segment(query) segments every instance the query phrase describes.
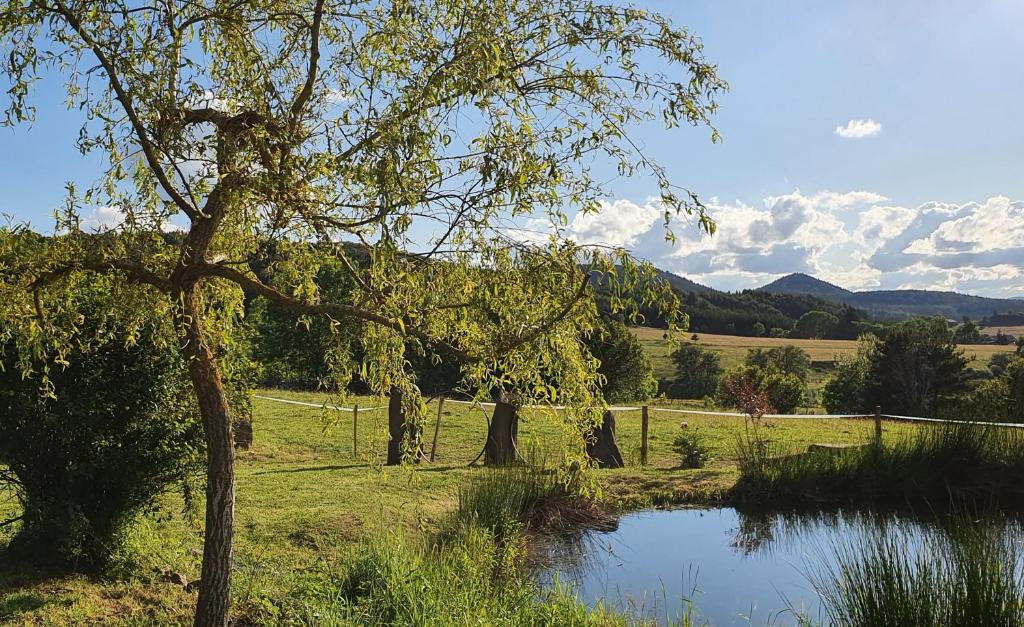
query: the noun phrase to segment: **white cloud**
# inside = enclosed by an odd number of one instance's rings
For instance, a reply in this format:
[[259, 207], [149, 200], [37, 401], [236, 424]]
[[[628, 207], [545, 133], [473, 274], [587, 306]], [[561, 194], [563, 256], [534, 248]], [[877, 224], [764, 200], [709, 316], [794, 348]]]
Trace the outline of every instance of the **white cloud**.
[[[80, 227], [82, 231], [99, 233], [121, 229], [125, 223], [125, 214], [119, 207], [111, 205], [98, 207], [81, 218]], [[184, 227], [164, 220], [159, 227], [165, 232], [183, 231]], [[152, 228], [156, 226], [155, 221], [143, 216], [138, 216], [141, 228]], [[144, 225], [143, 222], [150, 222]]]
[[[998, 297], [1024, 296], [1024, 202], [1013, 202], [1001, 196], [979, 202], [960, 204], [929, 202], [913, 208], [894, 204], [886, 196], [868, 191], [802, 193], [798, 191], [765, 198], [758, 206], [711, 197], [705, 202], [719, 229], [714, 237], [701, 233], [694, 224], [674, 223], [675, 245], [665, 243], [660, 201], [651, 198], [642, 205], [624, 199], [604, 204], [599, 213], [575, 216], [561, 233], [581, 243], [623, 245], [664, 269], [720, 289], [754, 288], [790, 272], [804, 272], [849, 289], [897, 289], [903, 287], [952, 290]], [[519, 239], [533, 241], [546, 240], [553, 228], [544, 220], [531, 220], [519, 235]]]
[[649, 232], [664, 212], [659, 200], [650, 199], [642, 206], [626, 200], [618, 200], [612, 203], [602, 202], [598, 212], [590, 213], [578, 213], [569, 224], [569, 237], [579, 243], [629, 247], [635, 244], [639, 236]]
[[881, 124], [869, 118], [865, 120], [857, 119], [850, 119], [845, 126], [837, 126], [834, 131], [835, 134], [841, 137], [849, 139], [857, 139], [877, 135], [881, 130]]

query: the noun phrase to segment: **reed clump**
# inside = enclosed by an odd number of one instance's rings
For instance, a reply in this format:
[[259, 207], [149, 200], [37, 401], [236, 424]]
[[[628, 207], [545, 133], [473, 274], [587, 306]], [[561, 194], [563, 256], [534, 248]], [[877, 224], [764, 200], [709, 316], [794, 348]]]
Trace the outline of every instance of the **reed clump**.
[[810, 574], [811, 583], [821, 597], [826, 623], [854, 627], [881, 627], [909, 625], [959, 627], [994, 625], [1013, 627], [1024, 625], [1024, 569], [1020, 552], [1021, 528], [1018, 523], [992, 520], [981, 522], [958, 516], [948, 528], [934, 530], [919, 537], [898, 526], [835, 549], [835, 563]]
[[856, 505], [887, 503], [899, 504], [927, 503], [934, 506], [947, 502], [994, 503], [1011, 507], [1024, 501], [1024, 437], [1019, 430], [968, 423], [928, 425], [892, 441], [874, 442], [855, 448], [794, 453], [762, 438], [756, 430], [749, 431], [737, 447], [741, 475], [731, 495], [737, 501], [775, 504], [812, 503], [832, 503]]

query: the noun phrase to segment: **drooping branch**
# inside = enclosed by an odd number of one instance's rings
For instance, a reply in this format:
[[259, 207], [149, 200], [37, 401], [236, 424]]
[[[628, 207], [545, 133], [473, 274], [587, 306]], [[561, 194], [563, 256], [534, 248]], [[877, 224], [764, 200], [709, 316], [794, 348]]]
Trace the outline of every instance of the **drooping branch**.
[[[171, 199], [177, 207], [193, 220], [197, 219], [199, 212], [178, 191], [171, 182], [159, 160], [156, 147], [152, 142], [130, 96], [125, 88], [115, 67], [101, 46], [91, 35], [74, 12], [66, 7], [58, 0], [55, 5], [55, 12], [63, 18], [92, 52], [100, 63], [108, 77], [109, 83], [115, 94], [116, 98], [124, 110], [154, 176], [164, 191]], [[50, 7], [38, 5], [45, 10], [50, 11]]]

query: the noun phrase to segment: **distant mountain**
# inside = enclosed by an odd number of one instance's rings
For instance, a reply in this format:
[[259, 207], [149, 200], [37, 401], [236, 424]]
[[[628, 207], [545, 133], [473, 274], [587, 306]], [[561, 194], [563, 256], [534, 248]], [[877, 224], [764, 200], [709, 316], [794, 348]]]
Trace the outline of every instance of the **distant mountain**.
[[809, 294], [862, 309], [875, 318], [886, 319], [902, 318], [914, 315], [940, 315], [950, 319], [959, 319], [965, 316], [978, 319], [992, 314], [1024, 310], [1024, 302], [1018, 299], [998, 299], [975, 296], [946, 291], [910, 290], [849, 291], [805, 274], [791, 274], [765, 285], [757, 290], [772, 293]]
[[[780, 334], [793, 328], [797, 320], [805, 313], [816, 310], [834, 314], [839, 322], [830, 334], [834, 337], [842, 339], [857, 338], [860, 323], [866, 321], [867, 315], [853, 307], [814, 295], [799, 293], [774, 293], [750, 290], [735, 292], [719, 291], [672, 273], [659, 270], [658, 275], [674, 289], [690, 322], [689, 331], [700, 333], [716, 333], [747, 336]], [[594, 280], [599, 308], [606, 313], [611, 313], [606, 278], [594, 276]], [[640, 307], [647, 326], [663, 327], [665, 322], [660, 313], [652, 307]]]
[[760, 288], [758, 290], [774, 293], [807, 294], [841, 301], [853, 293], [850, 291], [803, 273], [794, 273], [776, 280]]

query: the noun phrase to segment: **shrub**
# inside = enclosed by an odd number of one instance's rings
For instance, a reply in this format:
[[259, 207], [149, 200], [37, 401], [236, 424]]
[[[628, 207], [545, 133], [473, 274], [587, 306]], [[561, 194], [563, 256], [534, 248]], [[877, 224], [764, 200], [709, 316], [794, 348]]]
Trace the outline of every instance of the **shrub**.
[[[24, 378], [17, 360], [23, 357], [12, 340], [0, 345], [0, 463], [10, 470], [1, 477], [11, 482], [23, 509], [22, 526], [11, 547], [26, 552], [31, 559], [55, 560], [76, 569], [101, 568], [118, 545], [128, 522], [166, 488], [201, 469], [202, 428], [192, 406], [185, 368], [172, 344], [161, 343], [159, 329], [152, 325], [132, 330], [86, 311], [64, 365], [55, 357], [32, 360], [33, 374]], [[48, 372], [53, 394], [40, 394], [41, 373]]]
[[754, 390], [765, 395], [772, 411], [780, 413], [789, 413], [798, 407], [804, 398], [806, 386], [802, 380], [795, 375], [748, 365], [732, 369], [724, 375], [718, 391], [718, 399], [721, 404], [732, 407], [742, 407], [741, 400], [737, 398], [733, 390], [740, 389], [740, 381], [749, 381]]
[[865, 397], [873, 356], [877, 343], [877, 338], [872, 335], [864, 335], [859, 338], [857, 352], [852, 355], [837, 355], [835, 359], [835, 370], [823, 387], [821, 396], [823, 405], [829, 413], [854, 413], [870, 411]]
[[605, 400], [610, 403], [626, 402], [647, 400], [657, 394], [657, 381], [654, 377], [653, 368], [641, 343], [625, 324], [614, 320], [604, 320], [587, 341], [587, 346], [592, 355], [600, 361], [598, 371], [603, 381], [601, 387]]
[[692, 399], [699, 399], [713, 394], [717, 388], [722, 371], [719, 354], [715, 352], [693, 344], [685, 344], [672, 353], [671, 358], [675, 368], [675, 377], [666, 384], [666, 394], [669, 398]]
[[748, 350], [744, 363], [749, 366], [755, 366], [766, 371], [772, 371], [797, 376], [801, 381], [806, 381], [812, 364], [811, 358], [807, 352], [796, 346], [789, 345], [770, 349], [754, 348]]
[[707, 462], [711, 460], [710, 449], [705, 440], [697, 430], [690, 430], [678, 436], [674, 442], [674, 446], [680, 457], [680, 466], [683, 468], [702, 468]]
[[770, 404], [780, 413], [789, 413], [795, 410], [803, 401], [806, 387], [803, 381], [795, 375], [773, 372], [766, 375], [761, 382], [761, 389], [767, 394]]

